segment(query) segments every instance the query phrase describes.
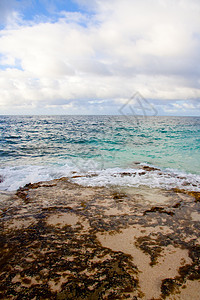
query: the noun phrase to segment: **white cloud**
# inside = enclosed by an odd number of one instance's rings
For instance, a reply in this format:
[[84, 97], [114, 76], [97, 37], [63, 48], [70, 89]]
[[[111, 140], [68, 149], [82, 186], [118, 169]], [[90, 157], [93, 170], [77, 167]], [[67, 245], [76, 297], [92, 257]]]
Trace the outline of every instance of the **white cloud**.
[[[131, 96], [134, 91], [138, 91], [145, 97], [151, 99], [160, 99], [160, 103], [168, 103], [163, 100], [183, 100], [196, 99], [197, 101], [192, 104], [185, 102], [183, 109], [190, 109], [195, 111], [200, 99], [200, 68], [198, 63], [200, 59], [200, 3], [196, 0], [181, 0], [177, 1], [165, 0], [138, 1], [134, 0], [93, 1], [93, 14], [90, 18], [86, 15], [77, 12], [73, 13], [61, 12], [59, 21], [52, 23], [42, 22], [35, 24], [24, 24], [21, 20], [13, 29], [13, 25], [0, 31], [0, 62], [2, 66], [0, 73], [0, 109], [11, 109], [17, 106], [30, 107], [35, 106], [52, 107], [52, 113], [56, 106], [66, 105], [67, 109], [76, 104], [79, 110], [83, 106], [87, 108], [96, 99], [113, 99], [113, 104]], [[78, 0], [83, 5], [88, 6], [91, 2]], [[102, 107], [106, 107], [106, 103], [101, 103]]]

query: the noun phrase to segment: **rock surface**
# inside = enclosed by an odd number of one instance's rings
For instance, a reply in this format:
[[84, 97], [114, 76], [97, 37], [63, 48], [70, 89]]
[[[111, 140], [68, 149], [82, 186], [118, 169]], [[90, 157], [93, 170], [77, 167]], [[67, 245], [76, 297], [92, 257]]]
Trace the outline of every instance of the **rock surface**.
[[26, 185], [15, 193], [0, 192], [0, 299], [7, 299], [175, 299], [199, 299], [200, 289], [200, 274], [199, 270], [200, 248], [199, 228], [200, 214], [200, 205], [197, 194], [183, 191], [169, 191], [146, 188], [105, 188], [83, 187], [69, 182], [67, 178], [52, 181]]

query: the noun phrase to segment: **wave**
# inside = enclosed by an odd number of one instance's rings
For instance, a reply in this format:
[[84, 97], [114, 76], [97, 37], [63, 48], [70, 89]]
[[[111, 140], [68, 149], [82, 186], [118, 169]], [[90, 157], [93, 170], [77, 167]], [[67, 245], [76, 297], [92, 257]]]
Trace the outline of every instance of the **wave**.
[[51, 165], [47, 166], [29, 165], [17, 166], [13, 167], [7, 166], [0, 169], [0, 190], [9, 191], [14, 191], [28, 183], [33, 183], [43, 181], [49, 181], [54, 179], [58, 179], [62, 177], [68, 177], [73, 182], [85, 186], [123, 186], [132, 187], [147, 186], [153, 188], [171, 189], [176, 188], [194, 191], [200, 191], [200, 175], [183, 172], [173, 169], [163, 169], [144, 163], [138, 163], [134, 165], [134, 168], [118, 168], [114, 167], [110, 168], [106, 168], [98, 162], [91, 160], [89, 160], [73, 159], [62, 165]]
[[166, 169], [165, 171], [159, 170], [156, 168], [145, 172], [143, 168], [139, 169], [121, 169], [115, 168], [113, 169], [109, 169], [103, 170], [94, 174], [72, 178], [73, 182], [77, 183], [84, 186], [108, 186], [106, 185], [115, 186], [113, 185], [121, 186], [136, 187], [143, 186], [147, 186], [153, 188], [171, 189], [174, 188], [182, 189], [192, 191], [200, 191], [200, 176], [195, 174], [188, 174], [174, 170], [170, 169]]

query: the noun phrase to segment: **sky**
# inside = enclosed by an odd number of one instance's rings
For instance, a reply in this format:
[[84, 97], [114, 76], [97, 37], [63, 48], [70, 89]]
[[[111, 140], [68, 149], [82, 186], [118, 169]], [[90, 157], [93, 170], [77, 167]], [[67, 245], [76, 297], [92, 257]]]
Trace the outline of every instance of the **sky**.
[[132, 114], [200, 116], [200, 0], [54, 0], [0, 0], [0, 115], [19, 114]]

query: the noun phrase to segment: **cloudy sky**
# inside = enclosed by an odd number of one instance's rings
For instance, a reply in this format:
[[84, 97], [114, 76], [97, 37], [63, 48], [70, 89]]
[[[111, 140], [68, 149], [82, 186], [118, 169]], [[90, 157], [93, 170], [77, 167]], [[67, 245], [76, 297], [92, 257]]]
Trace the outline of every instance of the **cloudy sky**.
[[136, 93], [140, 94], [140, 104], [143, 102], [149, 110], [149, 114], [157, 113], [163, 115], [200, 115], [200, 0], [53, 0], [0, 0], [0, 114], [117, 114], [122, 113], [120, 108], [137, 106], [139, 100], [130, 98]]

